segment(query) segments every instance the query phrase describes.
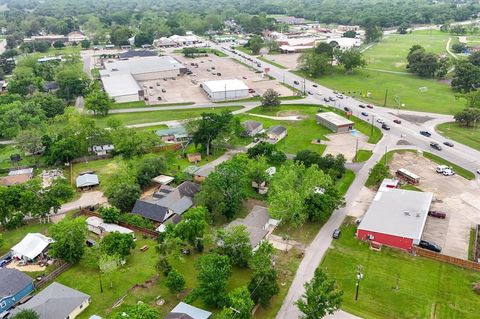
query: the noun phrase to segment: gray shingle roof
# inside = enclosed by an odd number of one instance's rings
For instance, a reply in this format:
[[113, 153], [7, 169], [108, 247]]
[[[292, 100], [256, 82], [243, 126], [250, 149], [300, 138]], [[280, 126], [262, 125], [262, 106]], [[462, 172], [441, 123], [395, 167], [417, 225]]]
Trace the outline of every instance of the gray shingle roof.
[[184, 197], [182, 196], [194, 197], [197, 192], [199, 192], [201, 186], [196, 183], [189, 181], [185, 181], [176, 188], [179, 190], [181, 196]]
[[243, 124], [245, 128], [248, 132], [250, 132], [256, 129], [261, 126], [262, 126], [262, 123], [252, 120], [248, 120], [243, 123]]
[[268, 233], [268, 230], [264, 229], [265, 226], [270, 219], [270, 216], [267, 208], [260, 206], [255, 205], [252, 209], [250, 213], [243, 219], [237, 219], [228, 224], [227, 228], [229, 228], [241, 225], [245, 226], [249, 234], [250, 243], [252, 248], [255, 248], [265, 237]]
[[90, 299], [90, 296], [81, 292], [56, 282], [54, 282], [25, 303], [16, 307], [12, 314], [19, 312], [25, 309], [30, 309], [35, 311], [39, 315], [40, 319], [61, 319], [65, 318], [71, 314], [71, 312], [81, 305], [81, 304]]
[[272, 134], [277, 135], [277, 136], [281, 134], [287, 130], [285, 127], [278, 125], [277, 125], [269, 128], [267, 132], [268, 134]]
[[5, 298], [3, 297], [11, 296], [16, 294], [29, 285], [33, 282], [32, 278], [20, 271], [15, 269], [0, 268], [0, 299]]
[[148, 201], [140, 199], [136, 201], [131, 213], [140, 215], [148, 219], [153, 220], [159, 222], [163, 222], [167, 214], [168, 210], [166, 207], [160, 206], [156, 204], [156, 201]]

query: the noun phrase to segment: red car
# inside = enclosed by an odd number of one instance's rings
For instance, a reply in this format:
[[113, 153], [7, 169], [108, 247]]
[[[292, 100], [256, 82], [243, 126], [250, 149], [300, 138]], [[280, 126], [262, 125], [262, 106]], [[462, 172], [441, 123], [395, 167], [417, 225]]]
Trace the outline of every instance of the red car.
[[393, 120], [393, 122], [397, 124], [401, 124], [401, 120], [397, 119]]
[[373, 109], [373, 105], [367, 104], [367, 108]]
[[445, 212], [437, 211], [429, 211], [428, 214], [429, 216], [437, 218], [444, 219], [446, 218], [446, 214]]

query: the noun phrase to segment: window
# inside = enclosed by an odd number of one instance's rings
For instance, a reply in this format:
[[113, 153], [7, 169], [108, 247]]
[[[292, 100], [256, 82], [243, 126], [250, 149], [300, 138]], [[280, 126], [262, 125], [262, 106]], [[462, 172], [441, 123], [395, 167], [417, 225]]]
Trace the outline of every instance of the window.
[[2, 301], [0, 304], [0, 308], [5, 308], [7, 305], [6, 301]]

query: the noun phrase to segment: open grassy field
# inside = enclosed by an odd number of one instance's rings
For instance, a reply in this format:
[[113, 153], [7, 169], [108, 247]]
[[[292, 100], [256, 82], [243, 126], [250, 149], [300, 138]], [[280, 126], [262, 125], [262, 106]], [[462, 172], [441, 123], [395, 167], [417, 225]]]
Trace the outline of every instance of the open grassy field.
[[437, 132], [454, 141], [461, 143], [477, 150], [480, 150], [480, 128], [474, 129], [471, 127], [466, 127], [453, 122], [441, 124], [436, 127]]
[[[364, 318], [374, 319], [401, 318], [430, 318], [445, 319], [456, 318], [469, 319], [478, 318], [478, 310], [480, 306], [480, 298], [471, 290], [472, 283], [480, 281], [480, 272], [469, 271], [450, 265], [419, 257], [414, 257], [408, 254], [387, 248], [383, 248], [381, 252], [376, 252], [369, 249], [368, 245], [355, 239], [355, 226], [348, 226], [343, 228], [342, 235], [339, 240], [335, 240], [322, 261], [321, 266], [330, 276], [335, 279], [340, 289], [344, 290], [342, 309]], [[360, 268], [363, 274], [360, 285], [358, 302], [355, 301], [356, 273]]]
[[198, 108], [174, 110], [151, 111], [139, 112], [125, 113], [113, 114], [102, 117], [94, 117], [98, 126], [102, 128], [107, 127], [107, 123], [108, 119], [113, 118], [120, 120], [123, 125], [130, 125], [164, 121], [189, 119], [199, 117], [203, 112], [215, 113], [219, 113], [226, 110], [233, 111], [241, 109], [241, 106], [224, 106], [226, 107], [204, 108]]
[[372, 151], [368, 150], [358, 150], [356, 155], [353, 161], [354, 162], [364, 162], [368, 160], [372, 155]]
[[27, 225], [13, 230], [0, 231], [3, 236], [4, 243], [0, 247], [0, 256], [8, 252], [10, 248], [22, 240], [24, 236], [25, 236], [29, 233], [37, 233], [46, 234], [48, 229], [51, 224], [35, 224], [31, 225]]

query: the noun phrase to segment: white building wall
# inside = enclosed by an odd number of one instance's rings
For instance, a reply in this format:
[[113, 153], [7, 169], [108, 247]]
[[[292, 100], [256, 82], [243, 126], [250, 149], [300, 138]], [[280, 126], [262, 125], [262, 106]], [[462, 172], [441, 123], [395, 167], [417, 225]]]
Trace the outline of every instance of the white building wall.
[[132, 102], [136, 101], [140, 101], [140, 98], [138, 94], [132, 94], [130, 95], [126, 95], [113, 97], [115, 101], [115, 102], [119, 103]]
[[180, 70], [178, 69], [173, 69], [175, 70], [170, 70], [155, 72], [138, 74], [134, 74], [133, 77], [138, 81], [148, 81], [161, 79], [168, 78], [175, 78], [180, 75]]
[[233, 100], [247, 98], [249, 97], [248, 89], [242, 90], [232, 90], [212, 92], [207, 88], [209, 87], [204, 87], [204, 89], [210, 97], [212, 101], [218, 101]]

